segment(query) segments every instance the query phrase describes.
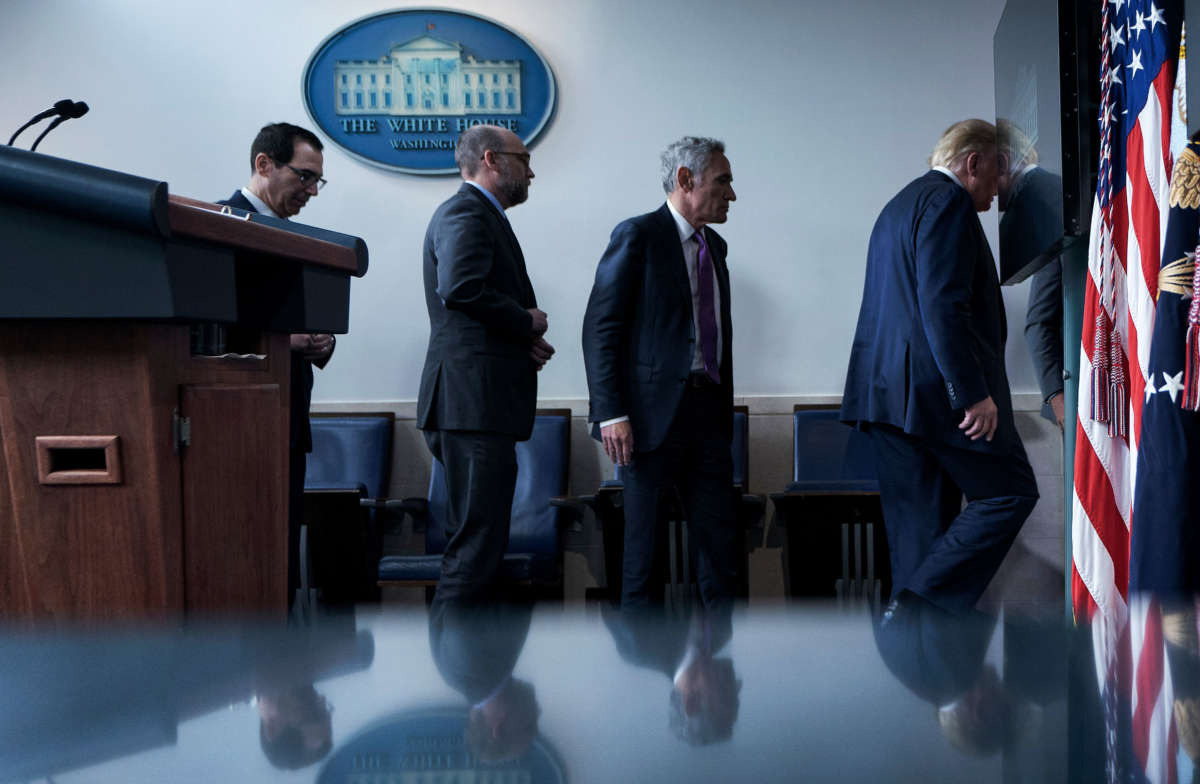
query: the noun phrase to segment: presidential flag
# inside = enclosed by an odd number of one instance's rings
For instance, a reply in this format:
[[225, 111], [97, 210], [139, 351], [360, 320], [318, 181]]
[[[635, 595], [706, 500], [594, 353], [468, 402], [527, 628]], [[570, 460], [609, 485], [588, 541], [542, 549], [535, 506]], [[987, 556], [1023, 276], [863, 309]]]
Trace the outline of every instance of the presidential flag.
[[1200, 279], [1195, 261], [1200, 242], [1200, 141], [1191, 141], [1176, 160], [1170, 192], [1170, 213], [1160, 272], [1157, 277], [1158, 300], [1142, 412], [1143, 437], [1138, 459], [1138, 483], [1135, 489], [1134, 512], [1136, 522], [1131, 537], [1130, 590], [1175, 594], [1200, 594], [1200, 452], [1200, 414], [1197, 410], [1200, 394], [1198, 343], [1200, 336]]

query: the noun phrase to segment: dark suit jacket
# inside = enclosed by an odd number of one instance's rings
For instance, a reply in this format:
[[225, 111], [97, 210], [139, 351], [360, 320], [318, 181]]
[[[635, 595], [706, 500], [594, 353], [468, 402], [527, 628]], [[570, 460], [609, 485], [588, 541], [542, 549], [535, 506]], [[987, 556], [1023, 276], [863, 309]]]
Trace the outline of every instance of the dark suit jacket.
[[[623, 221], [613, 230], [608, 247], [599, 264], [584, 318], [582, 346], [589, 389], [589, 421], [594, 422], [593, 435], [599, 437], [598, 422], [622, 416], [630, 416], [636, 451], [650, 451], [660, 446], [679, 406], [690, 369], [695, 342], [691, 289], [677, 226], [666, 204], [656, 211]], [[704, 230], [718, 280], [723, 348], [720, 360], [721, 393], [729, 403], [729, 415], [717, 424], [724, 432], [732, 434], [733, 373], [729, 275], [726, 263], [727, 243], [707, 226]]]
[[[311, 427], [309, 417], [312, 390], [314, 383], [313, 363], [292, 351], [291, 358], [291, 387], [289, 429], [289, 444], [292, 449], [307, 452], [312, 452]], [[217, 201], [216, 204], [225, 205], [257, 214], [256, 209], [238, 188], [228, 199]]]
[[423, 270], [431, 333], [418, 396], [418, 428], [429, 430], [458, 430], [502, 433], [524, 440], [532, 433], [537, 393], [536, 368], [529, 354], [534, 337], [529, 309], [537, 304], [518, 242], [506, 218], [474, 186], [464, 183], [457, 193], [441, 205], [433, 215], [425, 236]]
[[[1048, 251], [1064, 235], [1062, 177], [1036, 166], [1020, 176], [1004, 207], [999, 226], [1000, 255], [1003, 269], [1019, 269]], [[1043, 399], [1063, 390], [1063, 353], [1061, 259], [1053, 258], [1034, 275], [1029, 294], [1025, 333]], [[1054, 422], [1053, 412], [1048, 403], [1042, 406], [1042, 415]]]
[[[885, 207], [876, 222], [870, 240], [863, 298], [849, 365], [841, 413], [841, 420], [852, 423], [887, 423], [915, 436], [981, 451], [995, 451], [1018, 442], [1005, 366], [1006, 320], [994, 260], [968, 192], [943, 174], [932, 170], [903, 188]], [[991, 395], [1000, 412], [995, 441], [971, 441], [958, 430], [965, 409]]]

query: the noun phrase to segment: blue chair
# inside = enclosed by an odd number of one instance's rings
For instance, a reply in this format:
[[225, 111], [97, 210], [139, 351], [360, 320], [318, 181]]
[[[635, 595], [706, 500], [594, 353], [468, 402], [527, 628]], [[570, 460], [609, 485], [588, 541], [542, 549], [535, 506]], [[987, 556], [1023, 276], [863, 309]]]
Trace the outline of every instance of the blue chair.
[[313, 589], [322, 603], [332, 605], [378, 600], [378, 589], [375, 583], [375, 569], [379, 556], [374, 512], [360, 506], [362, 499], [386, 496], [389, 487], [395, 414], [384, 412], [364, 414], [312, 414], [310, 418], [312, 432], [313, 450], [306, 462], [304, 509], [304, 525], [301, 532], [301, 590], [310, 598]]
[[[568, 510], [551, 503], [552, 498], [563, 496], [567, 489], [570, 448], [570, 409], [538, 410], [531, 439], [517, 443], [517, 480], [514, 494], [508, 548], [501, 565], [501, 579], [506, 582], [527, 584], [562, 596], [562, 528], [571, 516]], [[383, 586], [436, 586], [440, 572], [441, 556], [446, 544], [446, 513], [447, 495], [443, 465], [435, 459], [431, 469], [428, 498], [381, 503], [382, 508], [412, 516], [417, 524], [425, 523], [425, 556], [394, 555], [380, 558], [378, 568], [378, 585]]]
[[891, 588], [887, 544], [871, 445], [867, 436], [840, 422], [838, 409], [797, 405], [793, 413], [794, 455], [793, 481], [784, 492], [771, 494], [777, 523], [784, 532], [784, 574], [788, 596], [835, 597], [844, 602], [874, 599]]
[[305, 490], [336, 489], [361, 486], [367, 497], [379, 498], [387, 495], [390, 475], [394, 422], [394, 413], [336, 414], [338, 415], [312, 414], [310, 418], [312, 433], [313, 449], [307, 460], [305, 479]]

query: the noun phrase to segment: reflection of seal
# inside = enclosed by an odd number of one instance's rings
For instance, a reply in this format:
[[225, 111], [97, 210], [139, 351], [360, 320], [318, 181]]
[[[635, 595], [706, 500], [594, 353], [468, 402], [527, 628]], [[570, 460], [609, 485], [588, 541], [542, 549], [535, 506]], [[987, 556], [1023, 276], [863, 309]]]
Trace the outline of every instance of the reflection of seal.
[[1200, 157], [1189, 146], [1177, 157], [1173, 169], [1171, 187], [1169, 197], [1169, 204], [1171, 208], [1181, 207], [1189, 209], [1195, 209], [1200, 208]]
[[522, 780], [535, 784], [565, 784], [565, 770], [559, 758], [539, 735], [520, 759], [492, 764], [483, 762], [469, 750], [464, 739], [468, 718], [467, 710], [460, 708], [435, 708], [426, 710], [404, 711], [380, 719], [348, 740], [329, 757], [316, 779], [317, 784], [340, 784], [360, 776], [363, 780], [400, 781], [402, 776], [434, 771], [444, 781], [481, 779], [480, 773], [503, 773], [506, 780]]

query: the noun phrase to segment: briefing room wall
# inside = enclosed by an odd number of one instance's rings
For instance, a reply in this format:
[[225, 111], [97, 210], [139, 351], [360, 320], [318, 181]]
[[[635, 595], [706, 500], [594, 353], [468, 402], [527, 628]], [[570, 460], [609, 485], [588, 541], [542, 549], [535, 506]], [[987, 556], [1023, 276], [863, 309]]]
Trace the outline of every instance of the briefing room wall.
[[[862, 283], [867, 239], [875, 214], [900, 185], [920, 173], [936, 135], [956, 118], [993, 115], [991, 39], [1001, 7], [986, 0], [931, 0], [916, 4], [861, 0], [840, 3], [684, 0], [495, 0], [488, 2], [442, 0], [434, 5], [477, 12], [510, 26], [540, 49], [556, 72], [560, 99], [554, 122], [533, 148], [534, 181], [529, 202], [510, 212], [559, 353], [540, 377], [545, 398], [576, 399], [587, 396], [578, 335], [594, 268], [615, 222], [661, 204], [657, 156], [664, 143], [684, 133], [704, 133], [726, 140], [739, 197], [722, 232], [730, 244], [738, 395], [828, 396], [840, 394]], [[32, 114], [62, 96], [89, 101], [92, 113], [57, 130], [41, 145], [44, 152], [166, 180], [174, 193], [212, 199], [224, 197], [247, 179], [249, 142], [261, 123], [285, 119], [309, 125], [300, 96], [300, 76], [307, 57], [326, 35], [359, 16], [409, 4], [360, 0], [161, 3], [148, 0], [93, 2], [7, 0], [0, 11], [0, 43], [10, 76], [0, 110], [3, 128], [14, 129]], [[353, 286], [351, 327], [328, 370], [317, 375], [317, 403], [412, 400], [428, 336], [421, 289], [420, 248], [427, 217], [456, 186], [455, 178], [401, 176], [363, 165], [330, 144], [325, 150], [329, 188], [300, 215], [301, 221], [363, 236], [371, 249], [371, 271]], [[1026, 286], [1006, 291], [1010, 326], [1009, 370], [1015, 392], [1034, 392], [1033, 376], [1021, 336]], [[983, 218], [994, 245], [995, 214]]]

